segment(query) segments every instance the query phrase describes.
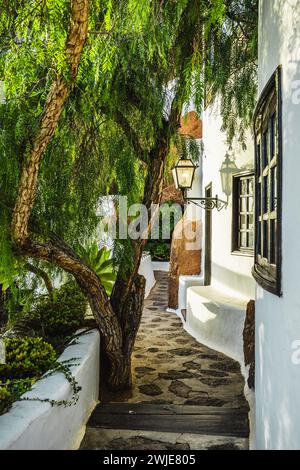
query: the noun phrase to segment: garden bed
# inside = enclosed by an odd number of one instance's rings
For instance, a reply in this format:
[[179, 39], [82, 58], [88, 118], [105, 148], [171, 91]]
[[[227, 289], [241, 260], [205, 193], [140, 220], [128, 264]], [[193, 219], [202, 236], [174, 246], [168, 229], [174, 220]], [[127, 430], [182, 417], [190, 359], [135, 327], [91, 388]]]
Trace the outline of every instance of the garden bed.
[[[14, 450], [29, 449], [74, 449], [78, 447], [84, 432], [84, 428], [90, 414], [98, 400], [99, 386], [99, 378], [100, 338], [98, 330], [92, 330], [79, 336], [75, 343], [68, 346], [59, 358], [58, 362], [71, 361], [74, 365], [70, 366], [70, 371], [80, 388], [78, 402], [69, 406], [55, 404], [51, 405], [49, 401], [60, 402], [71, 402], [74, 394], [71, 384], [62, 372], [58, 372], [37, 381], [29, 392], [25, 393], [22, 397], [40, 400], [26, 401], [20, 400], [15, 402], [9, 411], [0, 417], [0, 449]], [[47, 402], [39, 401], [47, 399]]]

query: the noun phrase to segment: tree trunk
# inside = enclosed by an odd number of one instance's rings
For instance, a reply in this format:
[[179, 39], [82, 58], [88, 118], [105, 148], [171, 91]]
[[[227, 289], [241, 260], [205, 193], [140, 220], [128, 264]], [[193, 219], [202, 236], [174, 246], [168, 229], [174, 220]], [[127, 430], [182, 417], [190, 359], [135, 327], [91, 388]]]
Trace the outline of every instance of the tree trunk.
[[[125, 274], [118, 276], [111, 297], [111, 304], [118, 317], [123, 333], [123, 368], [121, 372], [122, 384], [127, 383], [129, 388], [131, 384], [131, 356], [142, 315], [145, 289], [145, 278], [139, 275], [138, 271], [144, 248], [147, 241], [146, 239], [132, 241], [133, 253], [133, 265]], [[172, 120], [165, 121], [158, 138], [156, 146], [151, 151], [149, 156], [150, 164], [145, 185], [145, 190], [143, 200], [143, 204], [147, 207], [149, 220], [148, 233], [151, 226], [151, 206], [160, 202], [163, 184], [164, 168], [170, 145], [170, 138], [175, 123], [179, 120], [180, 112], [175, 112], [172, 116]]]
[[[149, 157], [150, 164], [148, 170], [144, 193], [143, 202], [147, 209], [149, 222], [148, 233], [151, 226], [151, 206], [160, 202], [163, 184], [164, 169], [165, 163], [169, 150], [171, 132], [172, 126], [169, 121], [164, 121], [163, 127], [157, 138], [157, 144], [151, 151]], [[147, 239], [140, 239], [138, 240], [132, 240], [133, 258], [133, 266], [130, 267], [125, 274], [121, 273], [117, 278], [111, 297], [111, 302], [120, 319], [123, 315], [123, 311], [127, 311], [127, 303], [132, 302], [131, 297], [135, 291], [134, 280], [137, 275], [142, 255]]]
[[88, 30], [88, 22], [89, 0], [72, 0], [71, 4], [72, 16], [72, 21], [68, 35], [66, 40], [65, 49], [67, 59], [70, 69], [71, 81], [69, 84], [64, 77], [60, 76], [53, 82], [47, 97], [40, 123], [39, 128], [29, 152], [25, 157], [20, 180], [18, 194], [13, 213], [12, 224], [12, 237], [15, 243], [23, 243], [26, 239], [28, 235], [28, 225], [35, 198], [37, 185], [39, 168], [42, 157], [55, 132], [63, 107], [68, 97], [72, 85], [75, 81], [82, 52], [84, 46], [87, 38]]
[[[105, 290], [95, 272], [84, 263], [72, 250], [64, 241], [55, 236], [46, 243], [40, 243], [32, 239], [27, 238], [26, 243], [23, 243], [19, 249], [18, 253], [25, 256], [46, 261], [55, 265], [63, 269], [67, 272], [73, 275], [79, 286], [87, 298], [101, 334], [102, 342], [109, 366], [108, 370], [109, 374], [107, 380], [109, 387], [115, 390], [127, 389], [131, 386], [130, 365], [129, 358], [131, 354], [134, 341], [140, 320], [140, 316], [135, 314], [135, 307], [138, 307], [137, 302], [142, 303], [145, 279], [138, 275], [136, 282], [136, 292], [139, 288], [139, 295], [135, 295], [131, 303], [130, 315], [122, 325], [127, 331], [131, 330], [128, 335], [128, 340], [123, 341], [124, 335], [122, 328], [117, 316], [113, 310]], [[141, 307], [137, 311], [141, 311]]]
[[7, 312], [5, 306], [5, 293], [2, 288], [2, 286], [0, 283], [0, 327], [5, 326], [8, 320], [8, 317]]

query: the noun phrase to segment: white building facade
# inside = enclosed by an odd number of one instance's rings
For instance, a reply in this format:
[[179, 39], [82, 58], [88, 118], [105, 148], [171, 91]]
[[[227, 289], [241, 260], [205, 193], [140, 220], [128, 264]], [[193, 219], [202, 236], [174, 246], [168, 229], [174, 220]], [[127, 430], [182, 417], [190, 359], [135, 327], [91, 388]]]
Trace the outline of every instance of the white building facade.
[[[242, 337], [248, 301], [255, 298], [255, 284], [251, 271], [253, 265], [254, 229], [254, 148], [250, 132], [247, 137], [248, 143], [246, 152], [236, 141], [234, 148], [229, 150], [226, 140], [226, 134], [221, 131], [222, 123], [219, 108], [219, 102], [207, 106], [203, 114], [203, 152], [200, 171], [201, 177], [202, 197], [223, 200], [228, 206], [219, 211], [215, 209], [202, 211], [203, 232], [201, 285], [193, 285], [187, 288], [186, 301], [186, 330], [201, 342], [228, 355], [241, 363], [243, 372], [247, 375], [244, 365], [243, 342]], [[243, 195], [239, 195], [241, 188], [246, 188]], [[233, 200], [238, 200], [238, 204], [233, 204]], [[194, 185], [199, 184], [196, 180]]]
[[[239, 361], [246, 379], [248, 371], [243, 362], [243, 330], [247, 305], [251, 299], [255, 299], [255, 399], [250, 393], [251, 449], [300, 449], [300, 407], [299, 403], [300, 379], [300, 211], [299, 207], [300, 141], [300, 0], [260, 0], [259, 16], [258, 102], [254, 115], [253, 130], [248, 132], [246, 152], [237, 144], [229, 151], [224, 133], [220, 130], [222, 124], [217, 101], [206, 108], [203, 115], [203, 134], [204, 152], [201, 171], [202, 197], [217, 197], [228, 202], [227, 209], [202, 212], [203, 227], [202, 268], [203, 285], [193, 285], [187, 288], [185, 328], [202, 343], [221, 351]], [[231, 186], [221, 170], [228, 168]]]
[[300, 0], [261, 0], [259, 15], [259, 97], [275, 72], [278, 76], [277, 98], [279, 105], [279, 123], [276, 139], [279, 146], [281, 173], [276, 176], [281, 183], [277, 197], [277, 227], [281, 224], [281, 235], [274, 250], [279, 251], [277, 271], [279, 291], [272, 293], [258, 283], [256, 290], [256, 448], [261, 449], [300, 449], [300, 407], [299, 403], [300, 375], [299, 347], [300, 343], [300, 248], [299, 173], [300, 123]]

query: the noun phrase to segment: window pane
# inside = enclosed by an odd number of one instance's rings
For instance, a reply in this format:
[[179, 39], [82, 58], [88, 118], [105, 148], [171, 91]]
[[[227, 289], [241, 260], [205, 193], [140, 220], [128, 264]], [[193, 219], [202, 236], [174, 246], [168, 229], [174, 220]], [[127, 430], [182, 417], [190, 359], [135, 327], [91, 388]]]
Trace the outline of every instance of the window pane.
[[252, 195], [254, 194], [254, 179], [252, 176], [249, 180], [249, 194]]
[[240, 246], [244, 248], [248, 247], [247, 246], [247, 232], [240, 232]]
[[263, 168], [264, 168], [268, 165], [269, 161], [269, 132], [268, 130], [264, 133], [263, 138]]
[[248, 212], [253, 212], [254, 210], [254, 201], [253, 197], [249, 197], [248, 200]]
[[247, 186], [247, 181], [246, 179], [242, 179], [241, 182], [241, 193], [242, 195], [246, 195], [248, 191], [246, 190], [248, 189]]
[[266, 177], [263, 177], [263, 213], [267, 213], [268, 209], [268, 176], [264, 176]]
[[275, 144], [276, 120], [276, 113], [274, 113], [271, 118], [270, 121], [270, 158], [272, 159], [275, 155]]
[[248, 248], [253, 248], [254, 246], [254, 235], [253, 231], [249, 231], [251, 232], [248, 232]]
[[247, 230], [247, 216], [245, 215], [241, 215], [240, 218], [240, 228], [245, 230], [246, 228]]
[[247, 199], [246, 197], [242, 197], [241, 200], [241, 212], [247, 212]]
[[249, 214], [249, 224], [248, 228], [252, 230], [253, 230], [254, 226], [254, 214], [252, 213], [253, 214]]
[[259, 143], [256, 148], [257, 154], [257, 167], [259, 170], [260, 173], [261, 171], [261, 147], [260, 143]]
[[270, 228], [270, 236], [271, 240], [270, 249], [270, 263], [272, 264], [276, 264], [276, 220], [271, 220], [270, 223], [271, 223]]
[[263, 257], [267, 259], [268, 259], [268, 243], [269, 239], [268, 234], [268, 221], [264, 221], [263, 224]]
[[261, 242], [261, 222], [258, 222], [257, 227], [257, 254], [261, 256], [262, 255]]
[[276, 191], [276, 169], [275, 167], [271, 169], [270, 178], [271, 179], [270, 188], [271, 193], [270, 198], [270, 207], [271, 211], [275, 210], [276, 208], [276, 195], [275, 197]]

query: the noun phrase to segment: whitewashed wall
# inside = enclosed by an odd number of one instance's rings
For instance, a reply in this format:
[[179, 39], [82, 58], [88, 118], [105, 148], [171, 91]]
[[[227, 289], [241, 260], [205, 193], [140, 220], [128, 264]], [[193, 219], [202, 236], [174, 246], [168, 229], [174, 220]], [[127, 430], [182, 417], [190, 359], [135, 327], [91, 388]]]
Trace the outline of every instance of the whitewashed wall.
[[300, 172], [300, 10], [300, 0], [260, 0], [259, 46], [259, 91], [261, 91], [278, 65], [282, 65], [283, 129], [283, 249], [282, 279], [283, 297], [279, 298], [257, 287], [256, 314], [256, 422], [257, 449], [300, 449], [300, 406], [299, 402], [300, 380], [300, 365], [297, 360], [292, 361], [293, 347], [297, 347], [295, 341], [300, 340], [300, 214], [299, 206], [300, 198], [299, 176]]
[[[0, 450], [69, 450], [78, 448], [85, 431], [85, 425], [92, 411], [98, 402], [99, 383], [100, 337], [98, 330], [93, 330], [77, 338], [78, 342], [66, 348], [58, 360], [65, 361], [74, 358], [73, 365], [70, 369], [77, 382], [82, 388], [79, 394], [79, 399], [77, 403], [71, 406], [52, 406], [48, 403], [39, 401], [16, 401], [8, 412], [0, 416]], [[30, 398], [50, 399], [56, 401], [69, 401], [72, 397], [72, 389], [70, 384], [62, 373], [57, 372], [36, 382], [31, 391], [27, 392], [24, 396]]]
[[[254, 283], [251, 274], [251, 269], [253, 265], [253, 257], [232, 255], [231, 250], [232, 224], [232, 196], [230, 196], [228, 208], [219, 212], [215, 210], [212, 211], [212, 285], [233, 295], [237, 293], [241, 296], [247, 299], [254, 298]], [[204, 144], [203, 173], [203, 180], [202, 187], [205, 188], [208, 184], [212, 182], [212, 197], [218, 196], [220, 199], [227, 200], [226, 195], [222, 191], [220, 169], [228, 149], [226, 143], [226, 135], [220, 130], [222, 123], [220, 113], [219, 102], [205, 109], [203, 123]], [[249, 131], [247, 142], [247, 150], [243, 151], [238, 144], [235, 145], [234, 152], [235, 161], [238, 168], [248, 169], [252, 169], [254, 164], [253, 145], [252, 137]]]
[[147, 298], [150, 293], [156, 282], [154, 274], [154, 272], [151, 259], [151, 255], [144, 253], [140, 263], [139, 271], [138, 272], [139, 274], [144, 276], [146, 281], [145, 290], [145, 298]]

